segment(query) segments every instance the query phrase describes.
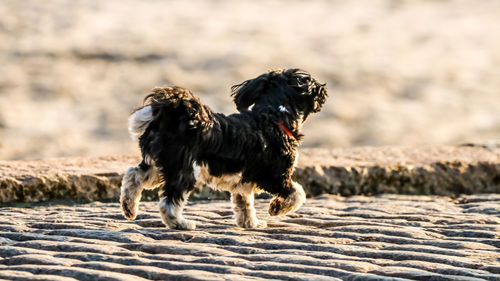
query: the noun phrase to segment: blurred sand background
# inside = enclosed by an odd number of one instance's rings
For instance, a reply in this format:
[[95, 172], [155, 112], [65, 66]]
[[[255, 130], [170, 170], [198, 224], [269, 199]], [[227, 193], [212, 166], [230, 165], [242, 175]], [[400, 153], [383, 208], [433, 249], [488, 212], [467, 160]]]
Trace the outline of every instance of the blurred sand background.
[[88, 156], [138, 153], [138, 149], [128, 136], [126, 122], [129, 113], [152, 87], [173, 84], [189, 88], [216, 111], [231, 113], [235, 111], [230, 96], [230, 86], [274, 68], [300, 67], [309, 71], [319, 80], [327, 83], [330, 97], [322, 112], [311, 117], [304, 129], [306, 136], [303, 146], [340, 147], [366, 145], [456, 144], [500, 139], [500, 0], [439, 1], [355, 0], [345, 1], [249, 1], [210, 0], [205, 1], [59, 0], [0, 0], [0, 159], [30, 159], [63, 156]]

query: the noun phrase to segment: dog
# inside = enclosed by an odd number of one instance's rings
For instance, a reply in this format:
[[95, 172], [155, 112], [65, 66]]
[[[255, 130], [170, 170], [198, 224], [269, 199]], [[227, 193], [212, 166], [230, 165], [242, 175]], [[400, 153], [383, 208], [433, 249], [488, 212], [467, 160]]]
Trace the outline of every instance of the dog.
[[196, 228], [195, 222], [183, 218], [183, 207], [191, 192], [198, 186], [204, 184], [216, 189], [230, 191], [237, 225], [244, 228], [261, 228], [267, 226], [266, 222], [258, 219], [254, 207], [254, 193], [264, 191], [274, 196], [267, 211], [272, 216], [283, 215], [297, 210], [306, 200], [305, 192], [300, 184], [291, 179], [298, 158], [297, 148], [303, 137], [300, 131], [301, 126], [311, 113], [319, 112], [327, 97], [326, 84], [318, 83], [308, 72], [298, 69], [271, 71], [232, 87], [231, 91], [238, 113], [227, 115], [214, 112], [200, 101], [192, 92], [181, 87], [156, 88], [144, 98], [143, 106], [135, 110], [129, 118], [129, 131], [133, 139], [138, 141], [142, 156], [140, 164], [127, 170], [122, 180], [120, 201], [124, 217], [131, 220], [136, 217], [142, 190], [160, 187], [159, 209], [163, 223], [171, 229], [192, 230]]

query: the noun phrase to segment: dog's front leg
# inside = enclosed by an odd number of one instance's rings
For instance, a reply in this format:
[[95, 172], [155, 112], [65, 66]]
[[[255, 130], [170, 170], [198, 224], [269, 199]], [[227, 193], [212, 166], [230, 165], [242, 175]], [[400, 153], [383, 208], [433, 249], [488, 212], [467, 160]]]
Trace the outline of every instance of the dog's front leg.
[[248, 194], [232, 193], [231, 199], [234, 205], [234, 209], [236, 221], [237, 225], [244, 228], [263, 228], [267, 226], [266, 221], [258, 220], [254, 206], [254, 197], [253, 193]]
[[268, 212], [271, 216], [284, 215], [291, 212], [295, 211], [305, 202], [306, 198], [305, 193], [302, 186], [298, 182], [291, 181], [290, 187], [287, 187], [288, 193], [286, 196], [277, 196], [273, 198], [270, 204]]

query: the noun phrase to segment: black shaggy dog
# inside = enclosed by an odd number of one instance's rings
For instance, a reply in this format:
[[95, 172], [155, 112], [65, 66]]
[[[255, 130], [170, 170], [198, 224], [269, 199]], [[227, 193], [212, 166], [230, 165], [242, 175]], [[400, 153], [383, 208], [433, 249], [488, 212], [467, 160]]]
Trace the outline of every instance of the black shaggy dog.
[[292, 175], [297, 159], [297, 148], [302, 138], [300, 128], [309, 115], [319, 111], [326, 100], [327, 94], [324, 84], [319, 83], [306, 72], [298, 69], [272, 71], [232, 87], [232, 94], [239, 113], [228, 115], [213, 112], [189, 91], [180, 87], [156, 88], [144, 99], [144, 104], [129, 117], [129, 130], [132, 136], [139, 141], [143, 159], [139, 165], [128, 169], [123, 179], [121, 190], [121, 205], [125, 217], [133, 220], [136, 216], [142, 189], [147, 188], [161, 187], [159, 208], [163, 221], [169, 228], [182, 229], [195, 229], [195, 223], [183, 218], [182, 211], [184, 203], [197, 184], [207, 184], [213, 188], [231, 191], [237, 225], [247, 228], [266, 227], [266, 222], [257, 220], [253, 203], [253, 193], [262, 190], [275, 196], [270, 203], [269, 214], [274, 216], [296, 211], [305, 201], [305, 194], [302, 186], [292, 180]]

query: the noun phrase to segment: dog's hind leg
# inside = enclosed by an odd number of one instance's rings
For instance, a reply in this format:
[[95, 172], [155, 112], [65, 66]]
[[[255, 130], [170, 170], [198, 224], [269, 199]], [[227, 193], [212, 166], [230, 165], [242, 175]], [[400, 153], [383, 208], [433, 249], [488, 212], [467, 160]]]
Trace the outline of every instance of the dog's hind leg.
[[165, 180], [161, 188], [162, 188], [160, 197], [159, 208], [160, 214], [165, 225], [172, 229], [187, 230], [193, 230], [196, 228], [196, 224], [192, 221], [188, 220], [183, 217], [183, 210], [185, 203], [194, 187], [196, 181], [194, 175], [192, 168], [187, 168], [176, 172], [174, 169], [167, 169], [165, 175]]
[[[172, 229], [185, 230], [193, 230], [197, 227], [194, 221], [188, 220], [183, 217], [183, 210], [185, 202], [184, 198], [176, 200], [173, 200], [167, 196], [166, 197], [162, 197], [159, 204], [160, 214], [165, 225]], [[187, 197], [190, 195], [187, 193], [183, 196]]]
[[159, 204], [160, 214], [165, 225], [172, 229], [187, 230], [195, 230], [196, 226], [195, 222], [188, 220], [183, 217], [183, 209], [186, 201], [189, 196], [190, 191], [174, 195], [170, 193], [170, 194], [161, 198]]
[[231, 199], [234, 205], [234, 211], [237, 225], [244, 228], [263, 228], [267, 226], [266, 221], [258, 220], [254, 206], [254, 195], [252, 191], [250, 194], [232, 193]]
[[284, 215], [291, 212], [296, 211], [304, 202], [305, 204], [306, 197], [305, 193], [301, 185], [297, 182], [291, 181], [290, 187], [288, 188], [289, 192], [286, 196], [277, 196], [273, 198], [270, 204], [268, 212], [271, 216]]
[[136, 217], [143, 188], [153, 188], [160, 184], [161, 180], [155, 167], [146, 164], [143, 162], [135, 167], [131, 167], [126, 171], [122, 180], [120, 201], [123, 213], [126, 218], [132, 220]]

